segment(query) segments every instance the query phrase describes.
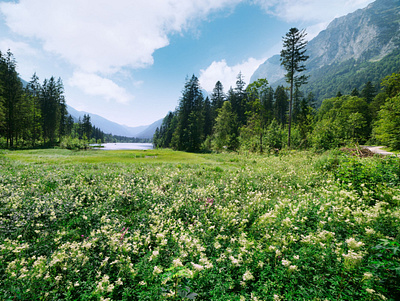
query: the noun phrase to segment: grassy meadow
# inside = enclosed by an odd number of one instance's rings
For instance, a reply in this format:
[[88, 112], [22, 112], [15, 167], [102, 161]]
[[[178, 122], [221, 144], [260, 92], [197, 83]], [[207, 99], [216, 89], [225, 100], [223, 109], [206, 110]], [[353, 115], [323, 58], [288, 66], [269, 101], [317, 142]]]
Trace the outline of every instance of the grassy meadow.
[[278, 155], [232, 154], [194, 154], [162, 150], [132, 151], [75, 151], [52, 149], [46, 150], [0, 151], [0, 300], [238, 300], [400, 300], [400, 158], [357, 158], [335, 151], [319, 154], [311, 152], [282, 152]]

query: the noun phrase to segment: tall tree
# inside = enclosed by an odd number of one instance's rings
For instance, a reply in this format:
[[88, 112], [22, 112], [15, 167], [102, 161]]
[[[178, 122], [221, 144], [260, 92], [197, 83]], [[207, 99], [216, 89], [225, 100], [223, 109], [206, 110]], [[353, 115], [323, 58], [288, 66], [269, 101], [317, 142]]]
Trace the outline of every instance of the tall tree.
[[258, 145], [261, 153], [263, 152], [263, 137], [264, 133], [268, 120], [267, 109], [264, 105], [263, 98], [266, 98], [265, 95], [268, 95], [269, 90], [268, 83], [267, 79], [260, 79], [250, 84], [246, 89], [248, 98], [251, 105], [251, 111], [250, 116], [247, 121], [247, 125], [244, 129], [247, 133], [251, 133], [254, 135], [258, 136], [259, 141]]
[[239, 124], [241, 126], [246, 124], [246, 112], [248, 108], [247, 107], [247, 100], [246, 95], [247, 93], [245, 88], [246, 84], [244, 81], [241, 71], [237, 76], [236, 86], [234, 90], [235, 92], [235, 103], [232, 103], [232, 109], [236, 112]]
[[288, 100], [289, 99], [286, 91], [284, 87], [282, 86], [278, 86], [275, 91], [274, 113], [274, 116], [277, 121], [283, 126], [286, 122], [286, 117], [289, 103]]
[[234, 150], [238, 147], [238, 127], [236, 115], [232, 108], [231, 103], [227, 101], [223, 104], [222, 108], [218, 110], [218, 115], [216, 119], [216, 123], [214, 129], [214, 134], [212, 142], [213, 148], [217, 150], [227, 149]]
[[187, 80], [178, 109], [177, 115], [178, 123], [172, 138], [172, 146], [178, 150], [191, 151], [199, 151], [204, 137], [203, 128], [204, 130], [204, 113], [203, 115], [204, 99], [199, 84], [198, 78], [193, 75], [191, 79]]
[[47, 139], [47, 142], [54, 143], [59, 129], [60, 115], [60, 91], [56, 81], [53, 76], [49, 80], [45, 79], [42, 86], [40, 99], [41, 103], [42, 118], [43, 126], [43, 136], [45, 143]]
[[30, 81], [27, 85], [26, 89], [26, 93], [29, 98], [31, 102], [32, 117], [32, 121], [31, 127], [32, 131], [31, 136], [32, 134], [32, 145], [35, 146], [37, 142], [40, 138], [42, 130], [41, 122], [41, 118], [40, 99], [39, 101], [41, 87], [39, 81], [39, 77], [34, 73]]
[[306, 70], [304, 63], [309, 57], [305, 54], [306, 52], [307, 41], [305, 39], [306, 34], [304, 30], [299, 31], [297, 28], [291, 28], [283, 39], [283, 49], [281, 52], [281, 64], [287, 72], [285, 75], [287, 83], [291, 84], [290, 85], [289, 105], [288, 130], [288, 147], [290, 147], [291, 132], [292, 112], [293, 93], [295, 87], [299, 87], [307, 82], [307, 76], [303, 75], [295, 75]]
[[212, 134], [212, 130], [214, 123], [212, 108], [211, 103], [208, 97], [207, 96], [204, 102], [204, 138], [211, 135]]
[[82, 122], [82, 128], [83, 136], [87, 138], [85, 139], [90, 139], [90, 138], [92, 134], [92, 125], [90, 119], [90, 115], [88, 114], [84, 114]]
[[217, 81], [211, 95], [211, 104], [214, 111], [222, 107], [223, 103], [224, 102], [226, 97], [223, 91], [223, 86], [221, 82], [219, 81]]
[[8, 50], [7, 54], [4, 58], [0, 52], [0, 70], [2, 85], [3, 87], [2, 92], [2, 96], [4, 100], [5, 118], [5, 129], [7, 140], [7, 147], [13, 147], [15, 139], [18, 137], [18, 123], [17, 121], [19, 116], [17, 110], [17, 106], [22, 97], [23, 92], [22, 88], [22, 84], [18, 76], [16, 69], [16, 62], [14, 57], [10, 50]]
[[[59, 138], [61, 141], [61, 137], [66, 135], [67, 129], [68, 114], [67, 107], [64, 94], [64, 87], [61, 78], [58, 78], [56, 85], [57, 89], [57, 94], [59, 109], [59, 131], [58, 129]], [[90, 139], [90, 135], [86, 138]]]

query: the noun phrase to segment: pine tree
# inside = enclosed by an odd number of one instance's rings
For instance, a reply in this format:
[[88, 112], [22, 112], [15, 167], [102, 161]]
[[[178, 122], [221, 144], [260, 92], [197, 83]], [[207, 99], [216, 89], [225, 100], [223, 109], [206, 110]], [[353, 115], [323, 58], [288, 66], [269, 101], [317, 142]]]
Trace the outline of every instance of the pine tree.
[[245, 89], [246, 84], [243, 79], [242, 73], [240, 71], [237, 77], [236, 86], [234, 90], [235, 94], [235, 96], [231, 101], [233, 111], [236, 113], [238, 120], [239, 126], [245, 125], [247, 120], [246, 116], [247, 106], [246, 90]]
[[274, 113], [275, 118], [279, 124], [284, 125], [286, 124], [286, 117], [289, 103], [288, 100], [289, 98], [284, 87], [282, 86], [278, 86], [275, 91]]
[[204, 138], [211, 135], [212, 134], [212, 130], [214, 123], [212, 108], [211, 103], [208, 97], [207, 96], [204, 102]]
[[177, 118], [178, 123], [173, 136], [171, 144], [175, 149], [187, 151], [199, 151], [204, 138], [203, 128], [204, 130], [204, 116], [203, 112], [204, 100], [199, 84], [198, 78], [193, 75], [191, 79], [187, 81], [178, 107]]
[[304, 63], [309, 57], [305, 55], [307, 42], [305, 39], [306, 34], [304, 30], [300, 31], [296, 28], [291, 28], [283, 39], [283, 49], [281, 52], [281, 64], [287, 72], [285, 75], [287, 83], [290, 83], [289, 105], [288, 128], [288, 147], [290, 147], [291, 131], [292, 115], [293, 93], [295, 87], [299, 87], [307, 82], [307, 76], [303, 75], [296, 75], [296, 73], [300, 73], [306, 70]]
[[[58, 131], [59, 137], [60, 142], [62, 137], [66, 135], [66, 131], [68, 114], [67, 107], [64, 95], [64, 87], [61, 78], [58, 78], [56, 85], [57, 89], [57, 94], [59, 109], [59, 118], [58, 116], [59, 122], [59, 129]], [[88, 138], [90, 138], [89, 135]]]
[[40, 139], [42, 132], [41, 118], [40, 97], [40, 93], [41, 87], [39, 81], [39, 77], [34, 73], [30, 81], [27, 85], [26, 90], [27, 95], [31, 101], [32, 118], [31, 123], [32, 121], [31, 127], [32, 131], [31, 136], [32, 134], [32, 145], [35, 146], [37, 141]]
[[211, 104], [214, 111], [221, 108], [226, 97], [223, 91], [223, 86], [221, 82], [219, 81], [217, 81], [211, 95]]
[[2, 87], [2, 96], [4, 105], [5, 125], [5, 133], [7, 141], [7, 147], [14, 147], [14, 143], [18, 136], [18, 114], [17, 109], [18, 103], [22, 98], [22, 84], [18, 76], [16, 69], [16, 62], [13, 55], [10, 50], [6, 53], [8, 54], [4, 58], [0, 52], [0, 72]]
[[84, 114], [82, 121], [82, 127], [83, 137], [85, 137], [89, 140], [92, 134], [92, 125], [90, 119], [90, 115], [86, 114]]

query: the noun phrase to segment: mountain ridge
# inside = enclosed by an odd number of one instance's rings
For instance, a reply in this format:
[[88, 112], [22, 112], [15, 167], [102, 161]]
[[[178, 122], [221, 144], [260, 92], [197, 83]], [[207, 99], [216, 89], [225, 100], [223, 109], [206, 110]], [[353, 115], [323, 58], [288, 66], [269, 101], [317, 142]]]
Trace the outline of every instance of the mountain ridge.
[[[360, 89], [367, 81], [378, 82], [384, 77], [400, 69], [400, 55], [398, 51], [400, 44], [400, 0], [377, 0], [363, 9], [359, 9], [347, 15], [335, 19], [313, 39], [307, 44], [307, 54], [310, 58], [306, 63], [307, 70], [305, 74], [310, 75], [309, 84], [303, 87], [303, 92], [313, 92], [320, 103], [322, 99], [335, 96], [337, 92], [347, 93], [355, 88]], [[260, 78], [267, 78], [272, 87], [285, 83], [283, 77], [285, 72], [280, 65], [280, 55], [275, 55], [259, 66], [251, 78], [251, 83]]]
[[67, 104], [67, 109], [68, 113], [72, 116], [76, 123], [80, 117], [81, 119], [85, 114], [90, 116], [91, 122], [92, 124], [103, 131], [104, 133], [109, 134], [120, 136], [151, 139], [153, 138], [156, 128], [160, 126], [162, 122], [162, 119], [158, 120], [151, 124], [142, 126], [132, 127], [120, 124], [109, 120], [99, 115], [90, 113], [85, 111], [79, 111], [68, 105]]

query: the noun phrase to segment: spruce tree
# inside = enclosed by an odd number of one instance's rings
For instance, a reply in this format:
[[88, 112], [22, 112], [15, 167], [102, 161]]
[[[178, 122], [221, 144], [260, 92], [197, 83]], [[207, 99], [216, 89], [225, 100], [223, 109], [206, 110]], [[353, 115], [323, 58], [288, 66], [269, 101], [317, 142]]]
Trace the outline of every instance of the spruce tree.
[[31, 79], [31, 81], [27, 84], [26, 91], [27, 96], [30, 98], [31, 102], [32, 117], [31, 122], [32, 122], [31, 126], [32, 132], [32, 145], [35, 146], [37, 141], [40, 139], [42, 131], [41, 119], [42, 113], [41, 115], [40, 100], [40, 93], [41, 87], [39, 81], [39, 77], [34, 73]]
[[0, 52], [0, 72], [2, 87], [1, 95], [3, 99], [5, 120], [5, 131], [7, 142], [7, 147], [14, 147], [14, 143], [18, 136], [18, 119], [19, 115], [17, 110], [18, 104], [22, 98], [22, 84], [18, 76], [16, 69], [16, 62], [13, 55], [9, 49], [5, 58]]
[[274, 113], [274, 117], [277, 121], [279, 123], [282, 125], [286, 124], [286, 117], [289, 103], [288, 100], [289, 98], [284, 87], [282, 86], [278, 86], [275, 91]]
[[291, 28], [283, 39], [283, 49], [281, 52], [281, 64], [287, 72], [285, 75], [286, 79], [286, 82], [290, 84], [289, 105], [288, 128], [288, 147], [290, 147], [291, 132], [292, 114], [293, 95], [295, 87], [299, 87], [307, 82], [307, 76], [303, 75], [295, 75], [306, 70], [304, 63], [309, 57], [305, 55], [307, 43], [305, 39], [306, 34], [304, 30], [299, 31], [297, 28]]
[[194, 152], [200, 150], [204, 137], [204, 116], [203, 112], [204, 100], [199, 84], [198, 78], [193, 75], [186, 83], [178, 109], [177, 116], [177, 126], [173, 135], [172, 141], [172, 145], [175, 149]]

